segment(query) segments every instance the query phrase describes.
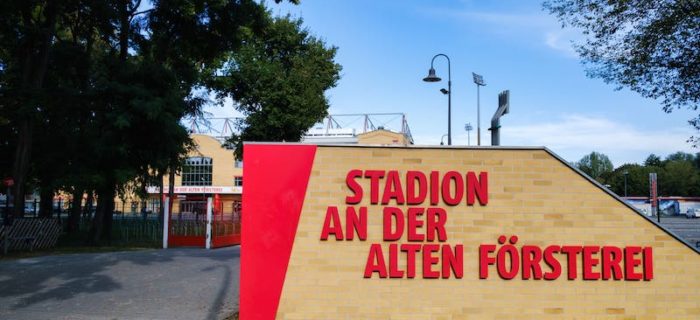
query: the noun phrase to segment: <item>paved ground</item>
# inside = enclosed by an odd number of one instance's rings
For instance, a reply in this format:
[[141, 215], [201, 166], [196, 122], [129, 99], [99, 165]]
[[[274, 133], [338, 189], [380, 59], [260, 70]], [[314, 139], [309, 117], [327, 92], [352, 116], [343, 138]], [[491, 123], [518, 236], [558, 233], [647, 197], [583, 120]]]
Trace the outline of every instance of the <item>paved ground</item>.
[[151, 250], [128, 252], [51, 256], [5, 261], [0, 261], [0, 319], [216, 319], [232, 314], [238, 307], [240, 246], [214, 250], [188, 249]]
[[700, 242], [700, 218], [690, 219], [682, 217], [665, 217], [661, 216], [661, 225], [663, 226], [688, 242], [692, 245], [697, 247], [698, 242]]

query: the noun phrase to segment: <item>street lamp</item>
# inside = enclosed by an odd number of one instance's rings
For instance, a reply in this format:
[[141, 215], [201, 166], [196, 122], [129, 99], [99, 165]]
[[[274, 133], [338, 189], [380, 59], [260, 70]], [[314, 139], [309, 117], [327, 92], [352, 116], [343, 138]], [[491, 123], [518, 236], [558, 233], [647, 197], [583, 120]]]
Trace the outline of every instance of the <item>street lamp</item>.
[[445, 135], [442, 135], [440, 145], [444, 145], [444, 137], [448, 135], [447, 134], [443, 134]]
[[624, 194], [626, 198], [628, 196], [627, 189], [627, 178], [629, 173], [628, 170], [626, 170], [623, 172], [624, 176]]
[[474, 129], [473, 128], [471, 124], [472, 123], [466, 123], [465, 125], [465, 129], [468, 135], [468, 145], [470, 145], [470, 131]]
[[480, 89], [479, 91], [480, 86], [485, 86], [485, 84], [482, 76], [475, 73], [472, 73], [473, 77], [473, 80], [477, 87], [477, 143], [480, 147], [480, 93]]
[[[448, 131], [447, 135], [448, 139], [448, 145], [451, 145], [451, 84], [451, 71], [450, 60], [448, 56], [444, 54], [437, 54], [432, 58], [428, 76], [423, 79], [423, 81], [428, 82], [437, 82], [441, 81], [441, 78], [436, 76], [434, 66], [433, 68], [435, 58], [441, 56], [447, 59], [448, 65], [448, 86], [447, 90], [448, 100]], [[446, 92], [441, 90], [444, 94]]]

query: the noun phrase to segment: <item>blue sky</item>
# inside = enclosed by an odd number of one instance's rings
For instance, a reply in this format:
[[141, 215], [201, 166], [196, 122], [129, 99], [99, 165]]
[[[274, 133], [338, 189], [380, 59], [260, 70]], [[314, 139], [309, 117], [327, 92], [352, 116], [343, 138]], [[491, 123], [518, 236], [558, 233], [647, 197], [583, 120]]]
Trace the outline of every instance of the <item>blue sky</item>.
[[[406, 114], [416, 144], [436, 145], [447, 131], [447, 97], [438, 91], [447, 85], [447, 61], [441, 58], [436, 59], [435, 68], [443, 83], [423, 83], [434, 54], [445, 53], [451, 58], [452, 80], [452, 145], [467, 145], [467, 137], [463, 124], [470, 122], [475, 128], [471, 135], [472, 146], [476, 140], [476, 88], [472, 81], [472, 72], [482, 74], [488, 86], [481, 87], [481, 123], [482, 145], [490, 145], [489, 124], [496, 107], [498, 92], [510, 90], [511, 111], [501, 119], [501, 144], [505, 146], [545, 146], [569, 161], [575, 161], [594, 150], [607, 154], [615, 166], [630, 162], [641, 163], [651, 152], [663, 157], [675, 151], [696, 152], [685, 140], [695, 133], [686, 121], [694, 116], [691, 111], [682, 109], [666, 115], [657, 102], [643, 98], [627, 90], [618, 91], [601, 80], [588, 78], [570, 43], [580, 36], [575, 30], [563, 30], [555, 18], [542, 10], [539, 1], [437, 1], [303, 0], [299, 6], [267, 4], [275, 14], [301, 17], [312, 34], [339, 49], [336, 60], [343, 68], [338, 86], [328, 92], [331, 114], [353, 113], [401, 112]], [[235, 113], [230, 106], [210, 111], [218, 116], [231, 116]]]

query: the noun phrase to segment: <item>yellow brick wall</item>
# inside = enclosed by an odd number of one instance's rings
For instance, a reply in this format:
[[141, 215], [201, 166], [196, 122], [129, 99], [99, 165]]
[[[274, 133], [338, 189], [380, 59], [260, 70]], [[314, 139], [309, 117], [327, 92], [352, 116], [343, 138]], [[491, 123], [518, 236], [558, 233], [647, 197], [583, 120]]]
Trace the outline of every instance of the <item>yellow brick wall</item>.
[[[189, 152], [188, 157], [211, 157], [213, 162], [212, 182], [212, 186], [234, 186], [234, 177], [239, 176], [243, 176], [243, 168], [235, 168], [235, 160], [234, 151], [222, 147], [218, 140], [211, 136], [199, 134], [192, 134], [191, 137], [195, 144], [195, 149]], [[130, 192], [125, 195], [115, 197], [116, 206], [115, 210], [124, 210], [124, 212], [131, 212], [131, 202], [139, 202], [144, 201], [132, 192]], [[236, 200], [240, 200], [241, 194], [223, 195], [224, 201]], [[175, 186], [182, 186], [182, 176], [179, 174], [175, 174]], [[179, 199], [175, 198], [173, 205], [173, 212], [179, 212]], [[163, 178], [163, 187], [169, 187], [169, 178], [167, 174]], [[157, 192], [149, 195], [151, 199], [158, 199], [159, 195]]]
[[403, 134], [381, 129], [376, 130], [358, 135], [358, 144], [363, 145], [406, 145], [410, 144], [407, 138]]
[[[542, 150], [451, 149], [318, 147], [277, 314], [278, 319], [476, 319], [487, 318], [510, 319], [580, 319], [597, 318], [630, 319], [700, 319], [700, 256]], [[371, 279], [362, 278], [371, 243], [380, 243], [387, 254], [388, 243], [382, 240], [382, 205], [369, 205], [369, 179], [359, 179], [366, 193], [360, 205], [368, 206], [368, 241], [321, 241], [320, 237], [327, 206], [337, 205], [343, 222], [346, 196], [351, 194], [345, 183], [345, 176], [350, 169], [398, 170], [403, 174], [408, 170], [429, 171], [488, 172], [489, 202], [487, 206], [440, 206], [448, 211], [446, 244], [464, 244], [464, 277], [460, 279], [421, 279], [422, 264], [416, 259], [416, 279], [379, 279], [375, 273]], [[578, 259], [578, 280], [566, 280], [565, 256], [558, 259], [562, 264], [562, 275], [555, 281], [513, 279], [508, 281], [500, 279], [492, 265], [488, 279], [480, 280], [478, 270], [478, 248], [480, 244], [496, 244], [499, 235], [518, 235], [518, 245], [579, 245], [652, 246], [654, 251], [654, 279], [650, 281], [585, 281], [581, 279], [581, 258]], [[405, 258], [398, 261], [405, 271]], [[398, 243], [406, 243], [405, 235]]]
[[[234, 176], [242, 176], [242, 168], [235, 168], [235, 159], [233, 151], [222, 147], [218, 140], [208, 135], [192, 134], [191, 137], [196, 145], [196, 149], [190, 152], [188, 156], [193, 157], [202, 156], [207, 157], [211, 157], [213, 161], [212, 186], [234, 186]], [[181, 186], [181, 175], [175, 175], [175, 186]], [[164, 186], [168, 186], [168, 178], [166, 174], [163, 181]]]

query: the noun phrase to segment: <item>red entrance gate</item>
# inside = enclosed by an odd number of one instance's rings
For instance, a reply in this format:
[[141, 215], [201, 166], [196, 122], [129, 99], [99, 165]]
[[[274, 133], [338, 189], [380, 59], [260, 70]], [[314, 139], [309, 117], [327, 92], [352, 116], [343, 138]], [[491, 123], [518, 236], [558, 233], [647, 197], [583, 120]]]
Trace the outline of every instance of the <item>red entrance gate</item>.
[[[169, 215], [167, 230], [167, 246], [189, 246], [213, 248], [235, 245], [240, 244], [241, 218], [240, 201], [230, 201], [226, 202], [220, 201], [217, 196], [210, 207], [208, 206], [207, 201], [197, 200], [193, 201], [189, 200], [180, 201], [178, 207], [173, 209]], [[211, 208], [211, 213], [206, 212], [208, 207]], [[212, 240], [207, 244], [208, 238]]]
[[218, 205], [214, 207], [212, 223], [212, 238], [211, 247], [215, 248], [240, 244], [241, 240], [241, 205], [240, 201], [234, 201], [230, 202], [222, 202]]

